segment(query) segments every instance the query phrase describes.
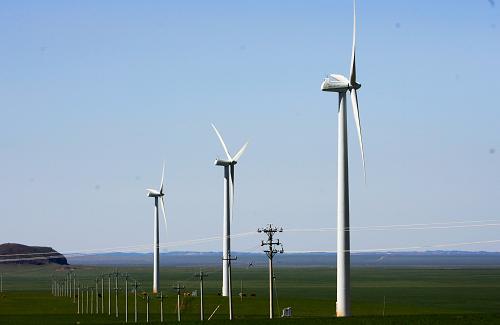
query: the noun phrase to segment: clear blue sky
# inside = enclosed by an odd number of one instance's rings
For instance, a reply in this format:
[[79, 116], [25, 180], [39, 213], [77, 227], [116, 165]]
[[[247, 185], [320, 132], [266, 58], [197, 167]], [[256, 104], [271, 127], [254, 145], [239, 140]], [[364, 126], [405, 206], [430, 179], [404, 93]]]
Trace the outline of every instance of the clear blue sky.
[[[151, 244], [153, 231], [152, 200], [145, 196], [145, 188], [159, 186], [162, 159], [166, 159], [168, 234], [161, 232], [162, 243], [222, 234], [222, 169], [212, 162], [224, 154], [209, 124], [215, 122], [233, 152], [248, 139], [251, 145], [237, 166], [235, 211], [233, 233], [247, 232], [271, 222], [288, 229], [336, 227], [336, 95], [319, 91], [321, 82], [326, 73], [348, 74], [352, 34], [352, 5], [350, 0], [322, 1], [3, 1], [0, 5], [0, 219], [0, 241], [52, 246], [62, 251]], [[500, 19], [499, 7], [485, 1], [378, 1], [358, 0], [358, 80], [362, 85], [359, 98], [366, 149], [367, 185], [363, 184], [359, 150], [350, 113], [351, 225], [360, 226], [484, 220], [500, 220]], [[500, 239], [499, 226], [473, 228], [394, 231], [361, 231], [352, 233], [352, 249], [409, 246]], [[335, 250], [335, 233], [297, 233], [281, 235], [288, 250]], [[249, 236], [233, 240], [234, 250], [256, 250], [261, 236]], [[221, 240], [200, 245], [178, 246], [175, 250], [220, 250]], [[455, 248], [500, 250], [500, 243]]]

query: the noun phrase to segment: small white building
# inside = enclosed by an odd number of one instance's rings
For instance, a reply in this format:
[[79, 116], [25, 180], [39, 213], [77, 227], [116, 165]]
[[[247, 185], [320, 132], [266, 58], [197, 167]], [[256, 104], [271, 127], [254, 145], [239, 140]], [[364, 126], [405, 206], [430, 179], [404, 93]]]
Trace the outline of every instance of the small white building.
[[283, 308], [281, 317], [283, 318], [284, 317], [292, 317], [292, 308], [290, 307], [285, 307], [287, 308]]

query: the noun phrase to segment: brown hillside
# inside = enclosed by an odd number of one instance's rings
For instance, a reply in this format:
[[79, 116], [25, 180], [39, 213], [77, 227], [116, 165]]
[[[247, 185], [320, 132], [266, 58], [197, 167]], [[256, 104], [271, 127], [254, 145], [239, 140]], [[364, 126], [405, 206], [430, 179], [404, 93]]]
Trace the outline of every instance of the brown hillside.
[[50, 247], [29, 246], [15, 243], [6, 243], [0, 245], [0, 265], [5, 264], [25, 264], [40, 265], [53, 264], [66, 265], [68, 264], [66, 258], [61, 254]]

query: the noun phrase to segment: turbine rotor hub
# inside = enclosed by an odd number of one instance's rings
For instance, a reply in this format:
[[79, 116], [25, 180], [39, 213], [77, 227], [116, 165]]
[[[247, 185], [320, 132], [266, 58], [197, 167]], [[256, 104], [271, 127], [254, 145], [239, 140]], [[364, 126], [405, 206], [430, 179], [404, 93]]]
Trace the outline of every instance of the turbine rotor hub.
[[353, 83], [349, 85], [349, 90], [353, 90], [351, 89], [358, 90], [360, 87], [361, 89], [361, 84], [360, 84], [356, 82]]

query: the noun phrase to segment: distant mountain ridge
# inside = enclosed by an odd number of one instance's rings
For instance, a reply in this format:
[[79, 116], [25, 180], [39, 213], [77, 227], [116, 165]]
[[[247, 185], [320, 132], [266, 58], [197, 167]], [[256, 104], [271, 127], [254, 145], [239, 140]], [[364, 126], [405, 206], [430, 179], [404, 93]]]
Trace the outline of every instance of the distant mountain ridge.
[[67, 259], [60, 253], [50, 247], [30, 246], [14, 243], [5, 243], [0, 245], [0, 265], [7, 264], [23, 264], [42, 265], [51, 264], [68, 265]]

